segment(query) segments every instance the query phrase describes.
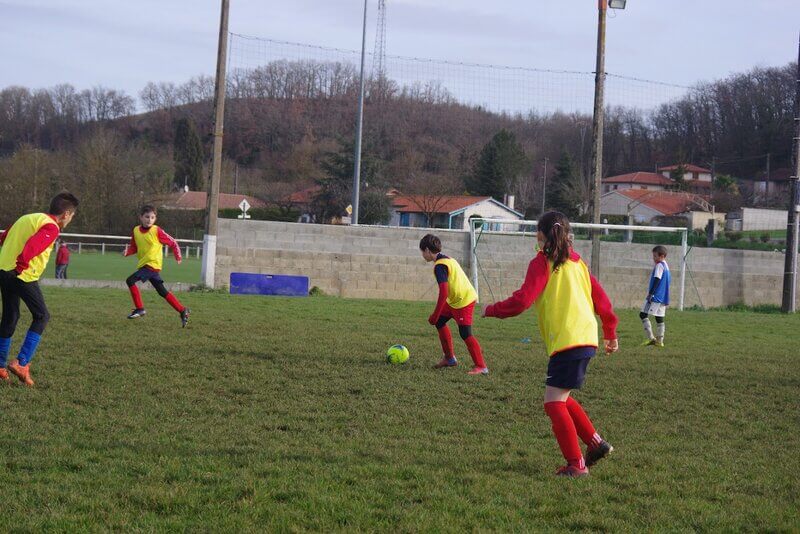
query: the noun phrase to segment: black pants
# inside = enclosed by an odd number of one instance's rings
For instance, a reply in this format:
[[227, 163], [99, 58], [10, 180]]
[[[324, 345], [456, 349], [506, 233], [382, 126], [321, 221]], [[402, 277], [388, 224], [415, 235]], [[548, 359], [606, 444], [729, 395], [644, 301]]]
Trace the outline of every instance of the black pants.
[[2, 318], [0, 318], [0, 337], [8, 338], [13, 335], [20, 317], [20, 299], [24, 302], [31, 313], [33, 318], [30, 331], [41, 335], [50, 319], [50, 315], [45, 303], [43, 295], [39, 286], [38, 282], [24, 282], [18, 279], [14, 271], [0, 271], [0, 293], [2, 297]]
[[55, 271], [55, 275], [56, 279], [67, 279], [67, 269], [68, 265], [67, 264], [63, 264], [61, 265], [56, 265]]

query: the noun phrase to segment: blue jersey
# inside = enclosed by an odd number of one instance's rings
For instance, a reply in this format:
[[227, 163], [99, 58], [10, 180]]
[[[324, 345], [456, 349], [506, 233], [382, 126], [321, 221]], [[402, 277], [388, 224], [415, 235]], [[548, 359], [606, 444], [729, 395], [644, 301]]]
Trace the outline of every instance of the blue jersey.
[[649, 289], [649, 295], [651, 302], [661, 303], [669, 306], [669, 294], [671, 277], [669, 267], [665, 260], [656, 264], [651, 274]]

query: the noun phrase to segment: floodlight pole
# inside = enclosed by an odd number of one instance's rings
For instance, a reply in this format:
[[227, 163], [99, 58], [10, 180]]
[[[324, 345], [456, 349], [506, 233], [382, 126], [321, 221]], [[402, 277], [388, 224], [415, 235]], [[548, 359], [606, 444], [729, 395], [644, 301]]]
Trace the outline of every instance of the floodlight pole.
[[[603, 154], [604, 100], [605, 66], [606, 17], [608, 6], [608, 0], [598, 0], [598, 21], [595, 82], [593, 121], [593, 148], [592, 152], [593, 172], [593, 182], [592, 223], [601, 224], [601, 189]], [[600, 277], [600, 232], [592, 230], [591, 272], [596, 277]]]
[[201, 271], [202, 283], [209, 287], [214, 287], [218, 217], [219, 196], [222, 156], [224, 109], [225, 100], [226, 66], [228, 36], [229, 0], [221, 0], [220, 31], [219, 35], [214, 104], [215, 115], [212, 171], [207, 202], [207, 218], [206, 231], [203, 241], [203, 257]]
[[787, 314], [796, 312], [797, 290], [798, 258], [798, 246], [800, 215], [800, 40], [798, 46], [798, 63], [796, 77], [796, 88], [794, 108], [795, 112], [795, 122], [792, 158], [793, 175], [791, 179], [791, 190], [789, 203], [785, 260], [785, 269], [783, 285], [782, 311]]
[[367, 16], [368, 0], [364, 0], [362, 35], [361, 61], [360, 70], [360, 82], [355, 144], [354, 155], [354, 168], [353, 185], [352, 204], [351, 225], [358, 225], [359, 214], [360, 179], [361, 165], [362, 143], [363, 117], [365, 92], [365, 58], [366, 36]]

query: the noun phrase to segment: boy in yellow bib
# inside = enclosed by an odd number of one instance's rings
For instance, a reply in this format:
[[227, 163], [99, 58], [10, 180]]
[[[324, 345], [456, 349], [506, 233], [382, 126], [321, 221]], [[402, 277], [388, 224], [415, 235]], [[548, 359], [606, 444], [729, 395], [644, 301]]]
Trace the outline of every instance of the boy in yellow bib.
[[[618, 321], [606, 293], [571, 246], [569, 220], [561, 213], [552, 211], [544, 214], [538, 222], [537, 235], [540, 251], [530, 264], [522, 287], [506, 300], [484, 307], [482, 316], [502, 318], [517, 316], [535, 303], [538, 316], [538, 324], [549, 356], [544, 399], [544, 410], [551, 420], [552, 428], [561, 451], [568, 463], [555, 472], [560, 476], [578, 477], [588, 475], [588, 468], [614, 450], [597, 432], [580, 404], [570, 396], [572, 390], [581, 388], [590, 359], [595, 355], [598, 345], [596, 314], [601, 316], [606, 353], [616, 352], [618, 348], [616, 329]], [[578, 441], [578, 435], [588, 447], [585, 461]]]
[[467, 374], [474, 375], [485, 375], [489, 372], [484, 361], [480, 345], [472, 333], [473, 312], [477, 297], [477, 293], [457, 261], [441, 253], [441, 241], [436, 235], [428, 234], [421, 239], [419, 246], [423, 257], [426, 261], [435, 263], [434, 272], [439, 289], [439, 293], [435, 309], [428, 319], [429, 323], [436, 326], [443, 351], [443, 358], [434, 367], [438, 369], [457, 366], [457, 361], [454, 354], [452, 338], [447, 323], [452, 317], [458, 326], [460, 335], [467, 347], [475, 366]]
[[[9, 370], [27, 386], [34, 386], [30, 373], [30, 361], [34, 356], [50, 316], [38, 282], [46, 267], [55, 242], [61, 232], [71, 221], [77, 209], [78, 199], [66, 191], [55, 196], [51, 201], [48, 213], [35, 213], [22, 216], [13, 225], [0, 235], [0, 290], [2, 296], [2, 317], [0, 321], [0, 381], [9, 381]], [[6, 365], [13, 335], [20, 317], [19, 309], [20, 299], [25, 303], [32, 315], [33, 320], [21, 347], [17, 360]]]
[[137, 271], [125, 280], [129, 288], [134, 305], [134, 310], [128, 315], [128, 319], [140, 318], [146, 314], [140, 292], [135, 283], [149, 281], [160, 296], [164, 298], [180, 315], [183, 328], [188, 324], [190, 310], [181, 304], [175, 296], [165, 288], [160, 272], [163, 266], [163, 255], [162, 246], [166, 245], [172, 250], [174, 258], [179, 265], [182, 261], [180, 249], [175, 240], [160, 228], [154, 224], [156, 220], [156, 211], [153, 206], [147, 205], [140, 210], [140, 225], [133, 229], [130, 243], [122, 255], [126, 256], [137, 254], [138, 260]]

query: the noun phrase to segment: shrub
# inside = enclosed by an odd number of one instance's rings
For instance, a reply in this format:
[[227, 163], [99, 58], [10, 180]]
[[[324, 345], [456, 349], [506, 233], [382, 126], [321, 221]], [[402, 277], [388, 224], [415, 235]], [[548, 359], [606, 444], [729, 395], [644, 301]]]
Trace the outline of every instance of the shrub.
[[760, 234], [760, 238], [761, 242], [766, 243], [767, 243], [770, 241], [771, 237], [769, 233], [767, 232]]
[[732, 242], [738, 242], [742, 237], [743, 236], [741, 232], [732, 231], [728, 231], [725, 235], [728, 240]]

